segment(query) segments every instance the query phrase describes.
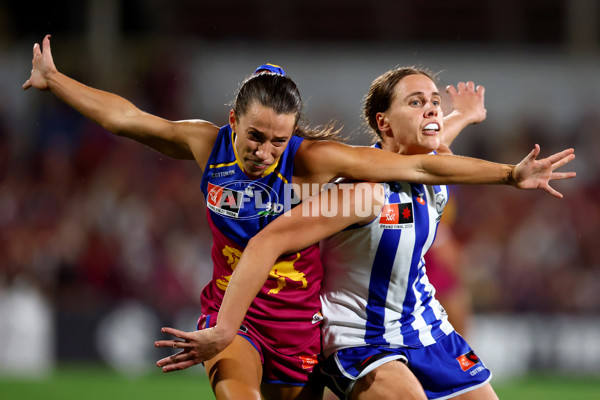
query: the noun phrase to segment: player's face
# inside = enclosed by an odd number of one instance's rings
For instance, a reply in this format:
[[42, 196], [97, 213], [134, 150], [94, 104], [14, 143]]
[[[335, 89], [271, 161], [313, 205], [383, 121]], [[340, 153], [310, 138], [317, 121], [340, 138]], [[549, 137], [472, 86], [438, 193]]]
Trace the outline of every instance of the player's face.
[[400, 80], [394, 89], [395, 93], [391, 106], [387, 111], [378, 114], [379, 127], [382, 133], [384, 149], [403, 154], [426, 154], [438, 148], [441, 142], [441, 134], [443, 126], [443, 113], [441, 107], [441, 97], [435, 84], [429, 77], [419, 74], [407, 76]]
[[248, 109], [245, 115], [236, 118], [232, 110], [230, 114], [230, 125], [236, 134], [235, 149], [239, 160], [242, 164], [245, 172], [251, 179], [261, 177], [264, 171], [277, 162], [284, 151], [295, 129], [296, 119], [296, 114], [278, 114], [272, 109], [255, 102]]

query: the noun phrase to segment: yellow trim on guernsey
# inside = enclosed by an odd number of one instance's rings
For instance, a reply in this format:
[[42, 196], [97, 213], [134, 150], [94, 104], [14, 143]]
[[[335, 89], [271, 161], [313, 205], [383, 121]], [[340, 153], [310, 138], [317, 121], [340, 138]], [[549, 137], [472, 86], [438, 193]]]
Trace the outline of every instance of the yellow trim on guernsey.
[[[237, 164], [244, 173], [245, 171], [243, 165], [240, 160], [236, 150], [235, 145], [233, 145], [234, 154], [236, 159], [235, 161], [226, 163], [216, 164], [212, 164], [207, 168], [211, 169], [230, 166]], [[279, 160], [263, 172], [262, 177], [266, 176], [272, 173], [276, 168], [280, 160]], [[287, 184], [288, 180], [278, 171], [276, 173], [277, 177]], [[232, 143], [235, 143], [235, 133], [236, 132], [232, 131]]]

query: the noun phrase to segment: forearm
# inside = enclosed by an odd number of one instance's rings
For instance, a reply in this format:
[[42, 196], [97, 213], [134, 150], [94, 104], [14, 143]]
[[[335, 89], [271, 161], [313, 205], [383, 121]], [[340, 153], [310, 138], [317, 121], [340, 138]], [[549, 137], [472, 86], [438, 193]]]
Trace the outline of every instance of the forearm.
[[260, 290], [265, 283], [269, 275], [271, 269], [275, 263], [278, 255], [271, 251], [265, 250], [268, 246], [254, 246], [252, 239], [244, 251], [240, 260], [237, 265], [226, 290], [219, 312], [217, 326], [215, 329], [219, 335], [223, 335], [232, 341], [241, 325], [249, 307]]
[[428, 184], [515, 184], [513, 172], [515, 166], [490, 162], [473, 158], [450, 155], [404, 155], [370, 147], [358, 146], [350, 146], [337, 143], [316, 142], [309, 145], [296, 154], [297, 162], [301, 161], [299, 170], [305, 170], [309, 172], [301, 177], [312, 182], [326, 183], [332, 177], [344, 177], [359, 181], [379, 182], [394, 181], [403, 181]]
[[68, 105], [76, 110], [84, 116], [101, 125], [108, 130], [117, 134], [121, 133], [122, 127], [120, 121], [127, 117], [132, 117], [142, 112], [127, 100], [114, 94], [93, 88], [83, 84], [59, 72], [56, 72], [47, 78], [48, 88], [60, 99]]
[[364, 147], [353, 149], [358, 153], [352, 157], [361, 161], [355, 163], [354, 168], [350, 167], [345, 168], [350, 174], [339, 174], [339, 176], [346, 176], [358, 180], [363, 180], [375, 182], [396, 181], [404, 181], [427, 184], [507, 184], [514, 185], [514, 165], [496, 163], [474, 158], [451, 155], [402, 155], [387, 151]]
[[442, 143], [449, 147], [461, 131], [473, 122], [464, 115], [464, 114], [456, 110], [444, 117], [444, 128], [442, 132]]
[[59, 72], [54, 72], [47, 80], [49, 89], [59, 98], [87, 118], [97, 123], [112, 133], [135, 140], [170, 157], [181, 159], [190, 159], [194, 158], [189, 142], [194, 135], [199, 136], [198, 132], [205, 130], [218, 130], [214, 125], [203, 121], [189, 121], [171, 122], [144, 112], [139, 109], [128, 100], [115, 94], [90, 87], [79, 82]]
[[416, 182], [428, 184], [498, 184], [515, 185], [514, 173], [515, 165], [496, 163], [474, 158], [451, 155], [443, 156], [425, 155], [421, 157], [422, 167], [422, 175]]

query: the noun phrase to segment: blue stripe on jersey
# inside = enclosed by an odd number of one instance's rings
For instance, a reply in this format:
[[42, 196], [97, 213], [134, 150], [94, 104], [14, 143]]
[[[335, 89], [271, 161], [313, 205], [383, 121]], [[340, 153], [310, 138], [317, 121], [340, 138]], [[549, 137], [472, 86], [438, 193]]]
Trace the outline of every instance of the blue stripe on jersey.
[[[369, 296], [366, 311], [366, 320], [365, 342], [371, 344], [389, 344], [383, 337], [385, 330], [385, 326], [384, 322], [386, 307], [386, 300], [387, 296], [396, 253], [388, 250], [398, 247], [401, 233], [401, 229], [384, 229], [374, 258], [369, 286]], [[389, 198], [389, 203], [400, 203], [400, 198], [398, 193], [391, 192]]]
[[[430, 304], [432, 298], [429, 292], [425, 290], [426, 288], [424, 284], [418, 283], [416, 288], [421, 295], [421, 302], [424, 309], [422, 317], [427, 324], [431, 326], [431, 331], [434, 336], [437, 329], [441, 324], [443, 322], [437, 318]], [[442, 190], [441, 186], [433, 186], [434, 194], [440, 193]], [[425, 274], [424, 268], [419, 268], [419, 281]], [[434, 241], [437, 234], [437, 226], [440, 222], [438, 220], [435, 225], [434, 236]], [[421, 249], [421, 253], [423, 252]]]
[[411, 325], [415, 318], [413, 314], [414, 309], [417, 302], [416, 292], [421, 294], [421, 300], [424, 293], [425, 286], [419, 281], [422, 276], [421, 261], [423, 248], [427, 240], [429, 233], [429, 215], [427, 205], [421, 205], [417, 200], [419, 194], [424, 195], [424, 185], [411, 184], [411, 188], [414, 216], [414, 221], [415, 243], [411, 260], [410, 271], [408, 277], [406, 296], [403, 305], [403, 314], [405, 317], [401, 319], [401, 325], [400, 329], [405, 343], [414, 343], [419, 341], [419, 333]]
[[[423, 304], [426, 308], [425, 312], [423, 313], [423, 317], [427, 323], [431, 326], [431, 333], [436, 337], [435, 332], [442, 322], [442, 320], [436, 318], [434, 312], [430, 306], [430, 303], [432, 298], [428, 292], [422, 291], [422, 299]], [[438, 185], [432, 186], [434, 190], [434, 194], [438, 194], [442, 191], [442, 187]], [[434, 243], [437, 235], [437, 228], [439, 224], [439, 221], [436, 222], [434, 233], [434, 237], [431, 243]], [[425, 274], [423, 270], [420, 275], [419, 279]]]

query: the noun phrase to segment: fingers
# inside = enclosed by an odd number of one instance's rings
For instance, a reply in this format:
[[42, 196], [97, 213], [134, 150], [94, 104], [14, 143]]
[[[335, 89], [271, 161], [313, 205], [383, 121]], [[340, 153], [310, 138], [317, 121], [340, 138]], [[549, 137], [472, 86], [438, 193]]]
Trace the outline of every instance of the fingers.
[[167, 365], [174, 364], [184, 361], [188, 360], [191, 358], [191, 354], [186, 351], [182, 351], [178, 353], [164, 358], [163, 358], [156, 363], [157, 366], [162, 367]]
[[534, 149], [526, 156], [524, 160], [531, 161], [535, 160], [539, 154], [540, 152], [540, 148], [538, 144], [534, 144]]
[[563, 166], [571, 161], [575, 158], [575, 157], [574, 153], [563, 158], [556, 162], [552, 163], [552, 170], [554, 170]]
[[[42, 54], [38, 43], [33, 44], [33, 51], [32, 49], [33, 55], [33, 59], [32, 64], [34, 63], [35, 59], [41, 57]], [[29, 89], [32, 86], [31, 77], [22, 85], [22, 89], [25, 90]], [[31, 73], [33, 76], [34, 69], [32, 69]]]
[[574, 149], [573, 148], [569, 148], [562, 151], [558, 153], [552, 155], [547, 158], [553, 165], [558, 162], [566, 158], [571, 155], [573, 155], [573, 158], [570, 159], [563, 164], [561, 165], [563, 165], [570, 161], [574, 158]]
[[576, 174], [575, 172], [553, 172], [550, 176], [549, 180], [560, 180], [573, 178], [577, 175]]
[[479, 85], [477, 86], [475, 91], [481, 95], [483, 97], [485, 93], [485, 87], [481, 85]]
[[485, 87], [481, 85], [476, 86], [472, 80], [467, 82], [459, 82], [456, 86], [452, 85], [446, 86], [446, 91], [452, 99], [459, 98], [463, 94], [468, 95], [470, 94], [482, 99], [484, 98], [485, 91]]
[[188, 368], [201, 362], [200, 360], [195, 358], [191, 353], [186, 351], [181, 352], [176, 354], [162, 359], [157, 361], [156, 365], [162, 368], [163, 372], [169, 372], [178, 370], [182, 370]]
[[563, 195], [559, 192], [552, 188], [551, 186], [547, 185], [546, 184], [545, 191], [547, 192], [551, 195], [557, 198], [562, 199], [563, 197]]
[[446, 92], [453, 96], [459, 93], [466, 92], [472, 92], [477, 93], [483, 96], [485, 92], [485, 87], [481, 85], [475, 86], [473, 81], [462, 82], [462, 81], [457, 84], [456, 88], [452, 85], [448, 85], [446, 88]]
[[457, 89], [452, 85], [448, 85], [446, 88], [446, 92], [452, 97], [456, 96], [457, 94]]
[[158, 361], [157, 361], [156, 365], [160, 367], [179, 362], [187, 360], [186, 353], [183, 351], [174, 355], [166, 357]]
[[167, 365], [162, 368], [162, 371], [166, 373], [174, 371], [183, 370], [193, 366], [197, 364], [192, 360], [188, 360], [175, 364]]
[[192, 344], [183, 341], [173, 340], [161, 340], [159, 341], [155, 341], [155, 347], [162, 347], [179, 348], [186, 349], [194, 346]]
[[187, 332], [168, 327], [162, 327], [161, 332], [174, 336], [181, 339], [188, 339], [188, 335]]
[[186, 349], [192, 347], [192, 345], [186, 341], [189, 337], [188, 333], [183, 331], [168, 327], [162, 327], [161, 332], [174, 336], [183, 340], [175, 340], [171, 339], [167, 340], [161, 340], [155, 341], [155, 347], [164, 347], [181, 348]]
[[45, 53], [49, 52], [48, 53], [49, 56], [51, 53], [50, 46], [50, 42], [51, 34], [50, 36], [49, 34], [45, 36], [43, 40], [43, 52]]
[[33, 55], [34, 57], [39, 56], [41, 56], [41, 51], [40, 47], [38, 43], [35, 43], [33, 47]]

